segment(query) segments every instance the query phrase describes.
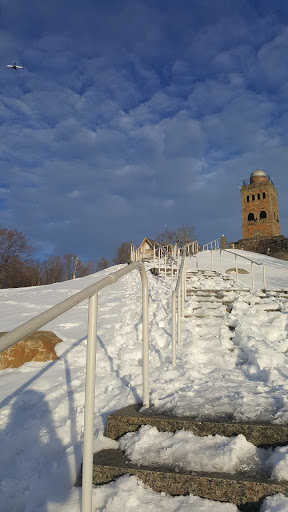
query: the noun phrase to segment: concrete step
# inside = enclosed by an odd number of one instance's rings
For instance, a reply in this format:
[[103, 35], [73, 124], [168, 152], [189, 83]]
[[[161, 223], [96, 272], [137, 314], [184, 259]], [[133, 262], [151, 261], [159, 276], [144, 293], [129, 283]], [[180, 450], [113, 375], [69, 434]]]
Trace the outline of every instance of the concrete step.
[[[110, 482], [116, 477], [126, 474], [135, 475], [157, 492], [164, 492], [171, 495], [183, 495], [192, 494], [208, 499], [236, 504], [241, 511], [258, 511], [263, 498], [277, 493], [288, 494], [288, 482], [271, 480], [266, 474], [248, 474], [243, 471], [235, 475], [224, 473], [210, 473], [184, 470], [170, 466], [163, 466], [157, 465], [147, 466], [132, 463], [119, 449], [107, 449], [95, 454], [93, 461], [93, 483], [97, 485]], [[192, 431], [195, 435], [202, 436], [213, 435], [232, 436], [243, 434], [247, 440], [258, 446], [276, 446], [288, 443], [288, 425], [276, 425], [267, 423], [247, 422], [238, 423], [231, 418], [217, 421], [213, 420], [196, 420], [190, 416], [179, 417], [166, 413], [162, 413], [154, 407], [142, 410], [140, 404], [134, 404], [109, 415], [106, 428], [105, 435], [113, 439], [118, 439], [126, 433], [138, 430], [141, 425], [151, 425], [157, 427], [158, 431], [174, 432], [182, 429]]]
[[217, 501], [233, 503], [240, 506], [240, 510], [253, 511], [259, 510], [259, 506], [263, 498], [277, 493], [288, 494], [288, 482], [280, 482], [263, 478], [259, 479], [255, 477], [246, 477], [242, 475], [234, 475], [215, 473], [208, 473], [191, 471], [187, 471], [169, 466], [147, 466], [131, 463], [120, 450], [114, 449], [107, 449], [95, 454], [93, 460], [93, 485], [105, 484], [120, 476], [127, 474], [134, 475], [141, 479], [144, 483], [157, 492], [163, 492], [174, 496], [191, 494], [204, 498]]
[[234, 293], [246, 293], [251, 291], [250, 289], [246, 289], [242, 288], [238, 289], [234, 288], [222, 289], [214, 289], [206, 288], [208, 289], [202, 288], [189, 288], [188, 290], [187, 288], [187, 293], [195, 294], [199, 294], [203, 293], [208, 294], [208, 293], [213, 294], [220, 294], [233, 292]]
[[215, 435], [217, 434], [228, 437], [243, 434], [247, 440], [257, 446], [272, 446], [288, 444], [288, 425], [275, 424], [259, 422], [237, 422], [232, 419], [234, 418], [217, 420], [196, 420], [192, 417], [186, 416], [179, 417], [171, 414], [159, 412], [157, 409], [152, 407], [141, 411], [141, 405], [134, 404], [109, 415], [107, 421], [105, 435], [112, 439], [117, 439], [126, 433], [138, 430], [141, 425], [149, 425], [157, 427], [158, 431], [164, 431], [173, 432], [183, 429], [187, 431], [191, 431], [196, 435], [200, 436]]

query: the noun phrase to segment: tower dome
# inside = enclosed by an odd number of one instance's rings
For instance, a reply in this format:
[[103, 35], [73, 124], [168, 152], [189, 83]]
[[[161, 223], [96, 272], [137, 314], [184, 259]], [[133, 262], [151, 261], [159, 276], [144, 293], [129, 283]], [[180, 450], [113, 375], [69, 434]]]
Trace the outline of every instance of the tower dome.
[[259, 169], [255, 170], [250, 174], [250, 184], [256, 183], [259, 182], [267, 181], [267, 176], [265, 172]]

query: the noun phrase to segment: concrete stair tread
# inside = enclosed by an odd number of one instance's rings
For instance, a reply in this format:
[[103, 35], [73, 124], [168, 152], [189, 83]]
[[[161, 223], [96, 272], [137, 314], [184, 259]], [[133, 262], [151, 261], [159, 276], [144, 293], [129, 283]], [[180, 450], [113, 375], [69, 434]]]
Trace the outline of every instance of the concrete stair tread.
[[117, 439], [126, 433], [138, 430], [141, 425], [149, 425], [157, 427], [158, 431], [165, 431], [172, 432], [183, 429], [187, 431], [191, 431], [196, 435], [200, 436], [213, 435], [217, 434], [228, 437], [243, 434], [247, 440], [257, 446], [275, 446], [281, 444], [288, 444], [288, 424], [273, 424], [266, 422], [237, 422], [233, 418], [207, 419], [196, 419], [190, 416], [177, 416], [173, 414], [160, 412], [157, 408], [153, 407], [141, 410], [141, 404], [133, 404], [109, 415], [107, 421], [105, 435], [112, 439]]
[[199, 294], [204, 293], [216, 294], [223, 293], [232, 293], [230, 292], [237, 293], [246, 293], [252, 291], [249, 289], [244, 289], [234, 288], [222, 289], [198, 288], [187, 288], [187, 292], [195, 293]]
[[108, 449], [94, 454], [93, 461], [93, 484], [96, 485], [108, 483], [116, 477], [126, 474], [135, 475], [157, 492], [163, 492], [173, 495], [180, 495], [193, 494], [204, 498], [209, 499], [233, 503], [237, 505], [248, 504], [256, 504], [264, 497], [277, 493], [288, 494], [288, 482], [278, 481], [268, 479], [244, 476], [240, 474], [234, 475], [219, 473], [209, 473], [183, 470], [169, 466], [147, 466], [131, 463], [119, 449]]
[[[204, 498], [219, 501], [233, 503], [243, 511], [258, 511], [263, 498], [278, 493], [288, 495], [288, 482], [271, 480], [262, 474], [254, 475], [243, 471], [236, 474], [187, 470], [170, 465], [148, 465], [132, 463], [120, 449], [105, 449], [93, 455], [93, 483], [96, 485], [108, 483], [115, 478], [126, 474], [135, 475], [157, 492], [163, 492], [173, 495], [182, 495], [191, 494]], [[228, 437], [243, 434], [247, 440], [258, 446], [273, 446], [288, 443], [288, 425], [271, 424], [266, 422], [236, 422], [233, 418], [214, 420], [197, 420], [193, 417], [185, 416], [179, 417], [173, 414], [163, 413], [153, 407], [142, 409], [141, 404], [133, 404], [109, 415], [107, 421], [105, 435], [113, 439], [118, 439], [128, 432], [136, 431], [143, 425], [155, 426], [158, 431], [174, 432], [182, 429], [190, 431], [199, 436], [220, 435]]]

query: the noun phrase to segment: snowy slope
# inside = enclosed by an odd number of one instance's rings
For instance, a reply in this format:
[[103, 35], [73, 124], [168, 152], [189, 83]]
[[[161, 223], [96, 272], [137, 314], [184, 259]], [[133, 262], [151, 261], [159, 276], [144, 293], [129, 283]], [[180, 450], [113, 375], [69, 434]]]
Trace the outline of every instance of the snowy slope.
[[[239, 294], [229, 318], [225, 315], [218, 325], [215, 319], [185, 319], [183, 326], [183, 346], [177, 351], [177, 368], [171, 368], [171, 321], [170, 317], [171, 299], [170, 279], [159, 279], [148, 272], [150, 329], [151, 401], [160, 408], [198, 416], [200, 410], [206, 415], [233, 415], [238, 418], [264, 418], [279, 422], [288, 421], [287, 348], [287, 305], [280, 301], [281, 311], [272, 313], [267, 327], [265, 305], [252, 291], [249, 306]], [[0, 395], [1, 405], [0, 422], [1, 449], [0, 458], [0, 510], [11, 512], [79, 511], [81, 489], [72, 487], [82, 460], [83, 417], [86, 337], [87, 331], [87, 302], [79, 305], [46, 326], [64, 341], [55, 347], [59, 360], [47, 363], [28, 363], [20, 368], [1, 371]], [[95, 451], [104, 447], [112, 447], [117, 443], [102, 437], [107, 414], [141, 399], [142, 370], [141, 365], [141, 284], [137, 270], [99, 293], [99, 313], [95, 421]], [[96, 510], [110, 512], [164, 510], [232, 512], [238, 510], [234, 505], [217, 503], [195, 497], [172, 497], [159, 495], [146, 488], [133, 477], [126, 477], [93, 491], [93, 503]], [[68, 282], [28, 289], [0, 290], [1, 320], [0, 331], [11, 329], [120, 267], [113, 267], [94, 275]], [[288, 263], [258, 255], [259, 260], [269, 264], [267, 271], [268, 288], [288, 288]], [[279, 496], [265, 500], [261, 512], [288, 510], [288, 499]], [[209, 268], [211, 263], [209, 254], [200, 254], [198, 268]], [[275, 467], [281, 462], [286, 472], [285, 460], [286, 454], [281, 454], [275, 462]], [[266, 301], [279, 304], [279, 299], [271, 295]], [[233, 255], [227, 263], [227, 269], [233, 266]], [[228, 325], [232, 323], [234, 329], [233, 340]], [[215, 256], [214, 269], [220, 268]], [[192, 286], [202, 285], [195, 279]], [[190, 264], [192, 269], [196, 261], [192, 258]], [[209, 286], [215, 288], [212, 277]]]

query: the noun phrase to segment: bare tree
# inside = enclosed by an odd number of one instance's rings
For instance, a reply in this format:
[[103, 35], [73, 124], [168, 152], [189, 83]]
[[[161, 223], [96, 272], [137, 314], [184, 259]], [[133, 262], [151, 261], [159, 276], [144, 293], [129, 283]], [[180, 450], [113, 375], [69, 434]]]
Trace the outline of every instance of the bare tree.
[[113, 258], [113, 262], [115, 265], [124, 263], [128, 263], [130, 262], [131, 254], [131, 246], [132, 242], [130, 241], [124, 241], [117, 249], [116, 256]]
[[44, 283], [42, 284], [50, 284], [62, 281], [65, 279], [64, 263], [60, 256], [55, 256], [53, 255], [43, 262], [43, 271]]
[[78, 262], [78, 257], [73, 254], [64, 254], [63, 259], [63, 260], [65, 279], [66, 280], [74, 279], [75, 278]]
[[185, 245], [195, 240], [195, 228], [192, 226], [187, 224], [180, 227], [174, 231], [170, 230], [167, 228], [161, 233], [157, 236], [156, 241], [162, 245], [167, 245], [169, 244], [181, 246]]
[[32, 248], [29, 244], [24, 234], [17, 230], [9, 230], [6, 228], [0, 227], [0, 287], [5, 288], [13, 286], [13, 281], [15, 282], [16, 267], [20, 276], [20, 268], [23, 269], [23, 262], [28, 259], [32, 252]]
[[84, 262], [79, 259], [78, 261], [77, 272], [77, 277], [83, 277], [87, 275], [89, 275], [96, 271], [94, 263], [91, 261]]
[[110, 265], [110, 263], [108, 259], [104, 257], [101, 257], [99, 261], [97, 262], [96, 267], [96, 271], [100, 271], [105, 269], [109, 267]]
[[[0, 226], [0, 288], [30, 286], [36, 286], [42, 284], [50, 284], [75, 278], [77, 269], [77, 277], [83, 277], [96, 271], [96, 261], [91, 261], [83, 262], [78, 257], [73, 254], [66, 254], [63, 256], [52, 255], [48, 259], [41, 262], [31, 259], [32, 248], [28, 243], [26, 237], [20, 231], [7, 229]], [[106, 258], [102, 258], [98, 263], [105, 268], [109, 266], [109, 262]]]

